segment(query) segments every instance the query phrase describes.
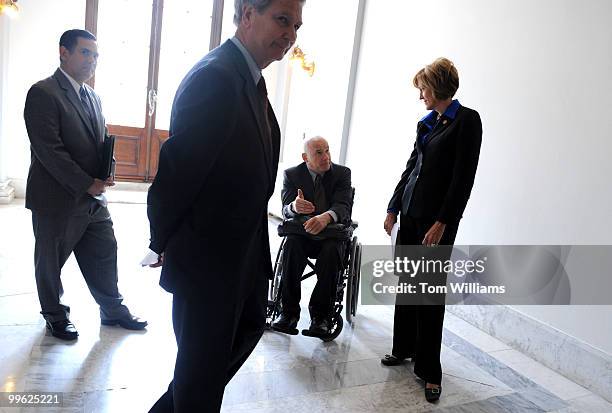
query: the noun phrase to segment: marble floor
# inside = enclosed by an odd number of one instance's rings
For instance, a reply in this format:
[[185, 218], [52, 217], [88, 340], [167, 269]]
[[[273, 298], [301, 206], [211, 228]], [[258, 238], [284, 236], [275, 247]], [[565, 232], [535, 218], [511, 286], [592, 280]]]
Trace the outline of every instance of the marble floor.
[[[416, 380], [409, 364], [391, 368], [383, 367], [378, 359], [390, 350], [393, 308], [384, 306], [360, 306], [354, 325], [347, 325], [335, 341], [328, 343], [312, 338], [267, 332], [251, 356], [227, 387], [222, 412], [417, 412], [430, 411], [455, 412], [612, 412], [612, 404], [507, 346], [449, 313], [446, 317], [442, 356], [444, 393], [439, 403], [432, 405], [425, 402], [421, 383]], [[63, 393], [63, 408], [21, 408], [22, 412], [145, 412], [164, 391], [171, 377], [176, 348], [170, 322], [171, 297], [158, 286], [159, 270], [140, 267], [138, 263], [146, 251], [148, 232], [143, 193], [111, 198], [118, 201], [110, 205], [119, 247], [120, 288], [132, 313], [147, 319], [150, 324], [146, 332], [130, 332], [121, 328], [100, 326], [98, 313], [73, 257], [65, 266], [63, 277], [65, 291], [64, 300], [72, 309], [72, 320], [81, 334], [76, 342], [66, 343], [49, 336], [40, 315], [33, 273], [33, 240], [30, 214], [19, 200], [0, 209], [0, 392], [25, 391], [51, 391]], [[304, 329], [309, 320], [305, 312], [299, 326]], [[0, 412], [17, 412], [17, 408], [0, 407]], [[312, 283], [304, 282], [304, 289], [312, 289]]]

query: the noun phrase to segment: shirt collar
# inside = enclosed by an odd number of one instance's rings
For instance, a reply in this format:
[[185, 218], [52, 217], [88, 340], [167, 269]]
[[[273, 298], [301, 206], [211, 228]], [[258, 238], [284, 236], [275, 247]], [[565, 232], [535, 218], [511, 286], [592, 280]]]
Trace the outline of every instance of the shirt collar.
[[[461, 105], [457, 99], [454, 99], [442, 115], [447, 118], [454, 120], [456, 116], [458, 110]], [[437, 119], [437, 111], [432, 111], [421, 119], [421, 122], [423, 122], [430, 126], [434, 125]]]
[[455, 119], [457, 111], [461, 105], [457, 99], [454, 99], [449, 106], [448, 106], [443, 115], [444, 116], [450, 119]]
[[[316, 178], [316, 177], [318, 174], [312, 170], [307, 166], [307, 169], [313, 180], [313, 182]], [[333, 164], [331, 164], [329, 170], [320, 175], [321, 177], [322, 179], [324, 175], [333, 168]]]
[[241, 52], [245, 59], [254, 81], [257, 85], [262, 75], [261, 70], [248, 50], [244, 46], [240, 40], [235, 36], [230, 39], [236, 46]]
[[59, 69], [69, 81], [73, 87], [78, 97], [80, 94], [81, 84], [80, 84], [69, 75], [60, 67]]

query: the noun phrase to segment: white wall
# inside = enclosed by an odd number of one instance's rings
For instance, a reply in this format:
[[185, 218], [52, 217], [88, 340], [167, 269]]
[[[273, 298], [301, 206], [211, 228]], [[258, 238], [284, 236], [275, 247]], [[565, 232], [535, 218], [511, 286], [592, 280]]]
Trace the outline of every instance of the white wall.
[[85, 0], [54, 0], [53, 2], [36, 0], [19, 0], [20, 12], [18, 18], [11, 21], [9, 36], [10, 40], [8, 72], [7, 77], [8, 81], [5, 99], [6, 109], [2, 136], [5, 164], [3, 169], [16, 188], [18, 196], [23, 196], [30, 160], [29, 144], [23, 118], [23, 111], [27, 92], [31, 85], [42, 79], [51, 76], [59, 65], [59, 38], [64, 31], [73, 28], [83, 28], [85, 20]]
[[[387, 203], [398, 180], [414, 142], [416, 121], [426, 113], [412, 84], [412, 76], [423, 66], [441, 55], [450, 58], [458, 67], [461, 85], [457, 95], [460, 102], [481, 112], [484, 132], [480, 163], [473, 192], [457, 237], [457, 244], [612, 244], [612, 194], [610, 190], [612, 110], [612, 27], [609, 23], [612, 12], [612, 2], [605, 0], [582, 2], [567, 0], [512, 1], [440, 0], [436, 2], [377, 0], [368, 1], [347, 165], [352, 168], [358, 197], [354, 213], [360, 223], [359, 234], [363, 243], [374, 244], [388, 242], [382, 228]], [[612, 319], [612, 306], [594, 307], [521, 307], [517, 309], [607, 352], [612, 355], [612, 329], [602, 328], [601, 320]]]

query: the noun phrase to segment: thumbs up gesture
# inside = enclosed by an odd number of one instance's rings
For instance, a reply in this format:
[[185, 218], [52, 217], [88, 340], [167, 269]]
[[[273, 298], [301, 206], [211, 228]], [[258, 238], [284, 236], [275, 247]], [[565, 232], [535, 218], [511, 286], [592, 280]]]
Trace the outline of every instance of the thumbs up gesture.
[[308, 215], [314, 213], [315, 209], [314, 205], [309, 201], [305, 200], [302, 190], [298, 189], [297, 196], [293, 202], [292, 209], [299, 214]]

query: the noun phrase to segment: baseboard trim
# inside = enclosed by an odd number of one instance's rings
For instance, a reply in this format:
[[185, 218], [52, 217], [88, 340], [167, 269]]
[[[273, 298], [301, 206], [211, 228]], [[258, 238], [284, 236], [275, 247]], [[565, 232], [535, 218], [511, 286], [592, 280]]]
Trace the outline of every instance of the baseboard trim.
[[449, 305], [446, 310], [477, 327], [511, 347], [525, 354], [580, 385], [612, 402], [612, 356], [605, 353], [565, 333], [528, 316], [510, 307], [504, 306]]
[[11, 181], [9, 180], [5, 180], [7, 181], [0, 181], [0, 204], [10, 204], [14, 198], [15, 196], [15, 191], [14, 187], [11, 186]]

